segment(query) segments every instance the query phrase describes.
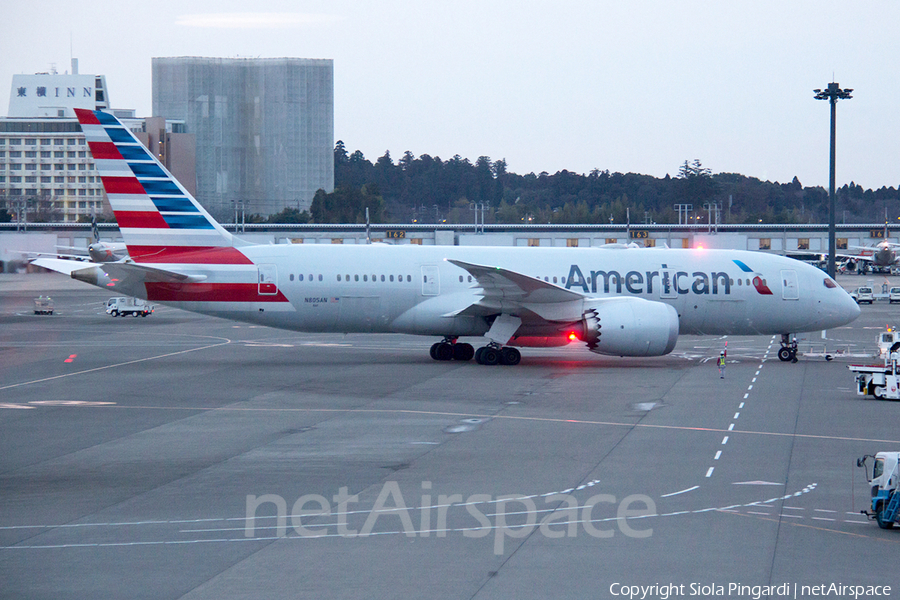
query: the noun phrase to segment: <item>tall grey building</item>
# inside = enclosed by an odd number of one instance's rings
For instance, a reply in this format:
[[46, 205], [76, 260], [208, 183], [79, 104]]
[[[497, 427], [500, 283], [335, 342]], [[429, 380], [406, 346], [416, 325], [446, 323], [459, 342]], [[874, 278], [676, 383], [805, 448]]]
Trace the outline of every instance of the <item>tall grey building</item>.
[[197, 199], [216, 217], [227, 221], [242, 207], [247, 213], [274, 214], [289, 206], [307, 211], [317, 190], [333, 191], [334, 102], [333, 61], [329, 59], [276, 58], [267, 59], [177, 57], [152, 59], [152, 114], [185, 121], [186, 129], [196, 135]]

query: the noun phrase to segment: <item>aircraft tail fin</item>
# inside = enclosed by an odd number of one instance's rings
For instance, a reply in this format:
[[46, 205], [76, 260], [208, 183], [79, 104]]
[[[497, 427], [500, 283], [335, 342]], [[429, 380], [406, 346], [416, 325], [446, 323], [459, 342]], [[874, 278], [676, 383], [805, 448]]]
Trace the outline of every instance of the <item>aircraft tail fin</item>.
[[240, 263], [249, 262], [234, 246], [244, 244], [222, 228], [177, 180], [114, 115], [102, 111], [74, 109], [85, 136], [130, 256], [135, 262], [172, 263]]

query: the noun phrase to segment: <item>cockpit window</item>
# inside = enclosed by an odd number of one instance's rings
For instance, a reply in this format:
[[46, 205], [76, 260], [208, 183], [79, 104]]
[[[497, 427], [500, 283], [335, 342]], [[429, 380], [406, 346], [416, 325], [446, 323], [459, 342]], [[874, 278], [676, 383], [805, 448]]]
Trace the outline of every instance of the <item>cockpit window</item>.
[[824, 284], [826, 288], [836, 288], [837, 284], [830, 278], [825, 278], [824, 280]]

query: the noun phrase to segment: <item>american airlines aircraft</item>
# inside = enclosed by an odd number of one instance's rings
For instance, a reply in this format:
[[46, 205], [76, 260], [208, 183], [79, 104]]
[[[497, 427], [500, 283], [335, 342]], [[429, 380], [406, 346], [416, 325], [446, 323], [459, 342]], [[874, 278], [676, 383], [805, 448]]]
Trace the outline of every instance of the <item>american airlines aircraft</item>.
[[[579, 339], [594, 353], [623, 356], [659, 356], [672, 352], [679, 334], [782, 334], [782, 360], [794, 359], [789, 334], [838, 327], [854, 320], [861, 311], [848, 294], [820, 270], [789, 258], [747, 251], [604, 247], [594, 248], [460, 247], [392, 245], [253, 245], [227, 233], [114, 116], [105, 112], [75, 109], [130, 255], [122, 262], [95, 264], [43, 258], [33, 262], [103, 288], [194, 312], [292, 330], [312, 332], [402, 333], [440, 337], [430, 350], [434, 360], [471, 360], [487, 365], [519, 363], [521, 356], [516, 346], [559, 346]], [[460, 337], [483, 337], [488, 341], [477, 350]]]

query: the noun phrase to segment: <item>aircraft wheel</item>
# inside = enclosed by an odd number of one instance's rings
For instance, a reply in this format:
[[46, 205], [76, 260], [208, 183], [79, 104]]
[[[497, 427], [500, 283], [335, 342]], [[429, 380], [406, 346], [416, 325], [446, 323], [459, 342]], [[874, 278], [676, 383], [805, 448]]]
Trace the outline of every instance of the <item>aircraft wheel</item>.
[[454, 353], [454, 349], [452, 344], [446, 343], [440, 343], [436, 350], [436, 354], [437, 360], [443, 361], [447, 361], [452, 360]]
[[885, 398], [885, 388], [882, 386], [876, 386], [875, 388], [874, 386], [873, 394], [877, 399], [882, 400]]
[[471, 344], [465, 343], [458, 343], [453, 346], [453, 359], [460, 361], [468, 361], [472, 359], [475, 354], [475, 349]]
[[790, 348], [782, 347], [778, 352], [778, 359], [784, 362], [792, 361], [792, 353]]
[[510, 347], [503, 347], [500, 352], [500, 364], [507, 365], [517, 365], [521, 360], [521, 354], [516, 348]]
[[437, 360], [436, 352], [441, 343], [437, 342], [432, 345], [430, 349], [430, 355], [432, 359]]
[[475, 361], [479, 364], [483, 364], [481, 358], [484, 348], [485, 347], [481, 347], [476, 350], [475, 349], [474, 357]]
[[485, 365], [497, 365], [500, 361], [500, 352], [495, 348], [488, 346], [486, 346], [480, 349], [480, 358], [479, 363]]

